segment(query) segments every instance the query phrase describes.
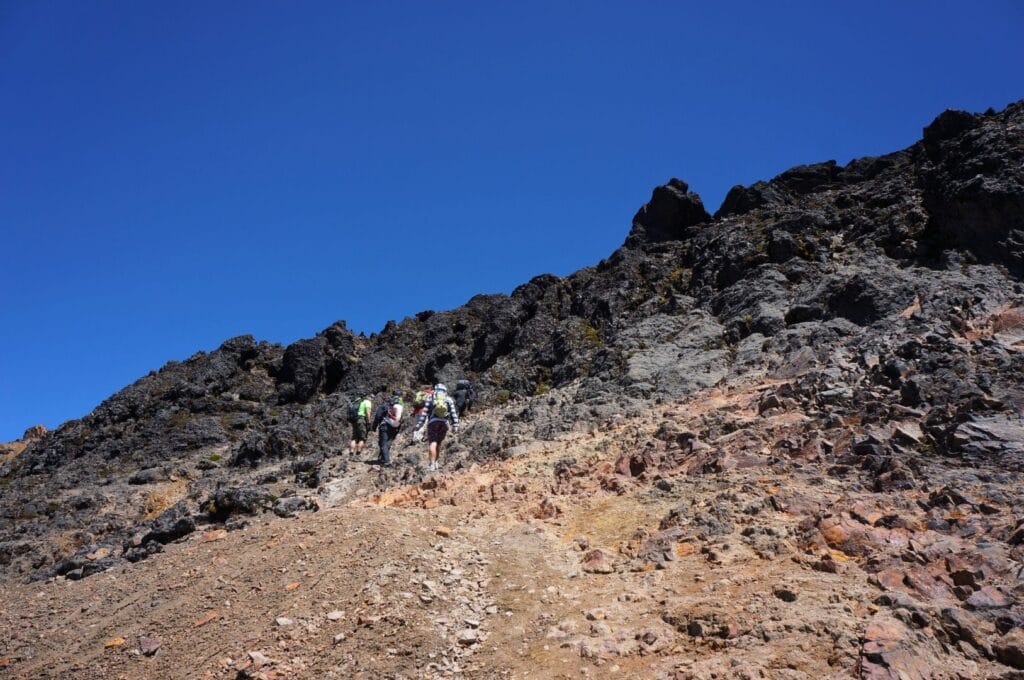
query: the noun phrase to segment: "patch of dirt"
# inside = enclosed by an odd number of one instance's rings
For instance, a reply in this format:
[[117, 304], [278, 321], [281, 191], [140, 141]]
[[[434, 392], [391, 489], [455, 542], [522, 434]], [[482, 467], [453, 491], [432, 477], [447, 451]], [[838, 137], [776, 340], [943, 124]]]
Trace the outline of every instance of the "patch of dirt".
[[[949, 638], [938, 614], [907, 596], [914, 571], [890, 578], [878, 568], [890, 545], [906, 551], [906, 531], [884, 528], [898, 503], [908, 517], [917, 491], [881, 495], [805, 464], [807, 446], [793, 437], [809, 424], [788, 411], [758, 415], [763, 385], [714, 393], [639, 418], [622, 419], [598, 432], [566, 435], [518, 458], [438, 473], [419, 483], [374, 494], [374, 466], [350, 463], [348, 475], [327, 484], [323, 509], [291, 519], [259, 517], [240, 529], [198, 531], [143, 562], [108, 570], [85, 580], [5, 585], [2, 592], [0, 652], [9, 678], [577, 678], [581, 677], [756, 678], [884, 677], [891, 670], [906, 677], [996, 677], [1003, 667]], [[786, 443], [793, 463], [773, 468], [768, 456]], [[687, 433], [703, 432], [711, 444], [696, 443]]]

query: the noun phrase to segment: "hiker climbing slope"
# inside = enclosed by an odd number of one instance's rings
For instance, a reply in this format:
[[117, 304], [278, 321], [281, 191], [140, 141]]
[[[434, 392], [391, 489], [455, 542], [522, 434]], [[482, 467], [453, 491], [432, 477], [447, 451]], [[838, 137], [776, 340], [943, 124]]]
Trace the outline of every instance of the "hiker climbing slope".
[[474, 387], [470, 381], [465, 379], [457, 381], [453, 396], [459, 418], [463, 418], [476, 401], [476, 392]]
[[390, 445], [396, 438], [401, 428], [404, 406], [401, 390], [394, 390], [391, 398], [380, 406], [375, 414], [372, 426], [373, 430], [378, 432], [379, 454], [379, 463], [384, 466], [390, 465]]
[[367, 395], [360, 400], [353, 402], [349, 408], [348, 419], [352, 426], [353, 432], [350, 444], [350, 455], [355, 456], [362, 452], [369, 428], [372, 411], [372, 395]]
[[434, 386], [433, 393], [427, 402], [423, 412], [417, 419], [413, 440], [417, 442], [417, 434], [421, 432], [425, 424], [428, 446], [429, 470], [434, 471], [438, 470], [438, 462], [441, 446], [448, 432], [450, 424], [452, 430], [457, 432], [459, 424], [458, 414], [453, 401], [448, 395], [446, 386], [442, 383]]

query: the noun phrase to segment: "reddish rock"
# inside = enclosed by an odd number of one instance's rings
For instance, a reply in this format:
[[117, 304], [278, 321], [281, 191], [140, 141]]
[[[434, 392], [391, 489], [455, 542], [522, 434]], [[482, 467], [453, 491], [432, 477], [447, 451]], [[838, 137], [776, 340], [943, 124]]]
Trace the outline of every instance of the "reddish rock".
[[899, 569], [886, 569], [879, 572], [872, 577], [872, 582], [885, 590], [906, 590], [904, 582], [905, 575], [903, 571]]
[[649, 449], [644, 451], [628, 454], [621, 454], [616, 460], [614, 464], [614, 470], [616, 474], [628, 477], [638, 477], [642, 475], [647, 471], [655, 468], [657, 463], [655, 455]]
[[589, 573], [608, 574], [615, 571], [611, 557], [606, 553], [600, 549], [595, 549], [586, 554], [583, 558], [582, 567], [584, 571]]
[[198, 628], [203, 626], [215, 620], [219, 617], [219, 611], [213, 610], [208, 612], [196, 620], [193, 624], [193, 628]]
[[829, 547], [848, 555], [859, 556], [867, 556], [875, 550], [871, 543], [879, 543], [874, 532], [885, 532], [885, 530], [871, 529], [866, 529], [864, 525], [851, 519], [834, 517], [823, 519], [818, 529]]
[[951, 588], [927, 567], [914, 567], [906, 571], [904, 580], [907, 586], [921, 595], [925, 599], [936, 602], [953, 601]]
[[902, 623], [891, 617], [877, 617], [869, 623], [864, 635], [861, 653], [861, 678], [919, 678], [934, 677], [934, 660], [914, 651], [909, 631]]
[[562, 514], [561, 508], [550, 498], [544, 498], [537, 509], [534, 511], [533, 516], [537, 519], [554, 519]]
[[853, 506], [850, 512], [852, 518], [870, 526], [874, 526], [879, 520], [883, 518], [884, 514], [876, 509], [869, 506], [863, 503], [858, 503]]
[[[907, 632], [905, 626], [894, 618], [876, 618], [869, 623], [865, 631], [863, 649], [864, 653], [873, 656], [882, 655], [896, 648], [905, 637]], [[880, 659], [871, 659], [877, 661]]]
[[726, 639], [734, 639], [749, 632], [749, 627], [745, 627], [734, 621], [731, 621], [722, 626], [719, 632], [720, 636]]

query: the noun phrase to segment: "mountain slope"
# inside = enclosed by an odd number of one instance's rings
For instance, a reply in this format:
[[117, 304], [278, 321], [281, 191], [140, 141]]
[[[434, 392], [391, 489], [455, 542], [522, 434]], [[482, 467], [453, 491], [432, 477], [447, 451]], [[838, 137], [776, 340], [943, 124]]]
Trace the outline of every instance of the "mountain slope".
[[[635, 449], [604, 452], [617, 467], [600, 488], [613, 496], [638, 484], [648, 491], [662, 479], [706, 475], [726, 496], [736, 470], [756, 469], [812, 487], [817, 477], [833, 496], [790, 501], [792, 551], [809, 556], [836, 550], [880, 582], [957, 615], [966, 606], [984, 633], [968, 634], [963, 624], [909, 610], [914, 625], [959, 654], [958, 662], [1005, 663], [991, 635], [1018, 631], [1021, 620], [1020, 476], [1024, 469], [1024, 284], [1024, 101], [996, 113], [945, 112], [925, 129], [922, 142], [887, 156], [796, 167], [769, 181], [732, 189], [713, 218], [680, 179], [657, 188], [635, 218], [624, 245], [603, 262], [567, 277], [539, 276], [508, 295], [479, 296], [449, 312], [423, 312], [368, 338], [354, 336], [341, 322], [285, 348], [243, 336], [150, 374], [109, 398], [89, 415], [52, 431], [0, 466], [0, 560], [6, 578], [85, 577], [154, 555], [207, 525], [241, 528], [261, 509], [282, 515], [349, 502], [354, 491], [431, 483], [414, 447], [401, 441], [395, 468], [372, 470], [338, 455], [349, 437], [341, 412], [351, 396], [470, 376], [480, 385], [486, 408], [465, 428], [448, 452], [449, 470], [536, 454], [537, 446], [615, 426], [635, 433], [614, 445]], [[682, 415], [639, 426], [655, 414], [712, 390], [742, 389], [756, 395], [753, 415], [725, 409], [680, 426]], [[846, 662], [882, 675], [906, 660], [880, 642], [880, 651], [854, 652]], [[662, 568], [679, 535], [659, 538], [665, 550], [645, 561]], [[654, 531], [696, 521], [682, 510]], [[559, 481], [577, 464], [547, 460]], [[899, 572], [899, 561], [918, 563], [922, 572]], [[787, 413], [795, 430], [767, 421]], [[723, 497], [726, 514], [736, 514], [735, 500]], [[897, 521], [921, 510], [915, 524]]]

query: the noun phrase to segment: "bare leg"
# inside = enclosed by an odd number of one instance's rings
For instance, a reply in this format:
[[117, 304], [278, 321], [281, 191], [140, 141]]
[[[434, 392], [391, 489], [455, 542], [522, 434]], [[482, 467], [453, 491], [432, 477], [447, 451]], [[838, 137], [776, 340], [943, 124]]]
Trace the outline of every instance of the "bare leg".
[[435, 463], [438, 457], [438, 448], [439, 446], [437, 442], [431, 442], [428, 446], [428, 451], [429, 461], [431, 464]]

